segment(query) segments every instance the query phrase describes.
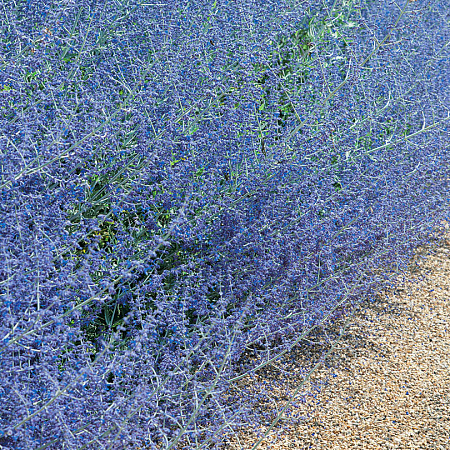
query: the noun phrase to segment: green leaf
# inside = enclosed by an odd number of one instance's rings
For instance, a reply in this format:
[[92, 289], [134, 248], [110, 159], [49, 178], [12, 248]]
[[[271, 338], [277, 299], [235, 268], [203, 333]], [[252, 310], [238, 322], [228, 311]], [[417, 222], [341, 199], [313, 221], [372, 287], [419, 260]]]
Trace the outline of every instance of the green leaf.
[[197, 176], [201, 176], [204, 172], [204, 168], [202, 167], [196, 171], [195, 174]]

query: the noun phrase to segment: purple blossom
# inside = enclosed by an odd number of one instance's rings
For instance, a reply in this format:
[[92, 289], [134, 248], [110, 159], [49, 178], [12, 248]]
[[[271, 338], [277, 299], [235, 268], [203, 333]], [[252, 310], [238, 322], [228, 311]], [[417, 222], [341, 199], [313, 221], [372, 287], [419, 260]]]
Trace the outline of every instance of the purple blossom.
[[2, 2], [5, 14], [0, 42], [0, 140], [2, 177], [0, 183], [0, 401], [0, 447], [8, 450], [67, 449], [198, 448], [196, 444], [219, 448], [226, 430], [270, 421], [257, 406], [274, 386], [254, 385], [259, 394], [236, 389], [238, 379], [257, 370], [306, 338], [327, 319], [343, 316], [353, 306], [391, 281], [394, 272], [380, 275], [373, 269], [381, 267], [404, 268], [415, 247], [431, 240], [433, 229], [448, 217], [449, 167], [449, 34], [446, 1], [419, 0], [402, 5], [386, 0], [338, 2], [313, 0], [290, 6], [292, 2], [245, 1], [81, 2]]

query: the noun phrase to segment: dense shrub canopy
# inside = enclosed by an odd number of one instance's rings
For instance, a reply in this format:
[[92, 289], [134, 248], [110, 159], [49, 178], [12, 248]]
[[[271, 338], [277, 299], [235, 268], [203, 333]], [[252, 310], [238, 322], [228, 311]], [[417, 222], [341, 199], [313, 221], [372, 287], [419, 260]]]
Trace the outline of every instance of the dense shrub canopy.
[[430, 241], [434, 229], [448, 214], [449, 146], [449, 10], [446, 0], [391, 1], [384, 0], [238, 1], [173, 0], [153, 3], [140, 0], [98, 1], [1, 1], [3, 12], [0, 42], [1, 255], [0, 262], [0, 446], [7, 449], [115, 449], [220, 446], [225, 432], [267, 419], [255, 406], [272, 386], [255, 385], [259, 395], [243, 390], [226, 397], [245, 374], [253, 373], [296, 345], [326, 319], [331, 319], [390, 281], [418, 245]]

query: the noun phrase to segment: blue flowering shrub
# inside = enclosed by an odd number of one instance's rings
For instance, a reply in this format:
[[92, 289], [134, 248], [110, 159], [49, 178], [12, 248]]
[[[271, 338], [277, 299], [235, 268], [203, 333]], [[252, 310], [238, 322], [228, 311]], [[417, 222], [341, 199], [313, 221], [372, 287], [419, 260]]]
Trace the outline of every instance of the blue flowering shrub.
[[236, 1], [106, 1], [2, 2], [0, 97], [1, 150], [0, 367], [0, 446], [9, 450], [44, 449], [221, 448], [225, 434], [242, 425], [258, 427], [262, 417], [257, 407], [258, 396], [244, 389], [229, 397], [243, 375], [254, 373], [296, 346], [325, 321], [334, 319], [391, 281], [419, 245], [429, 242], [442, 219], [448, 218], [449, 140], [449, 48], [448, 4], [443, 0], [390, 2], [386, 0]]

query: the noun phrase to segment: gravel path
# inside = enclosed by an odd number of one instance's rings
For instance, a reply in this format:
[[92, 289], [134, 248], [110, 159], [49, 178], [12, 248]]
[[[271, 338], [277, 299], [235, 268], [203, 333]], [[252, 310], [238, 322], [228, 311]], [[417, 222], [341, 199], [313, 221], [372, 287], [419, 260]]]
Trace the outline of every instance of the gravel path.
[[[295, 408], [295, 413], [305, 417], [293, 426], [280, 422], [259, 445], [258, 449], [397, 449], [450, 449], [450, 230], [440, 245], [417, 249], [409, 268], [410, 273], [419, 279], [422, 274], [425, 278], [417, 283], [405, 282], [398, 276], [395, 288], [381, 294], [375, 304], [362, 304], [352, 319], [345, 335], [327, 358], [328, 367], [321, 366], [311, 378], [310, 382], [323, 383], [320, 392]], [[277, 413], [291, 396], [304, 377], [292, 377], [288, 385], [273, 393], [274, 400], [266, 407]], [[226, 450], [251, 449], [259, 439], [253, 431], [242, 431], [229, 437]], [[430, 249], [432, 253], [425, 261], [418, 258], [418, 254], [426, 254]], [[311, 391], [309, 381], [302, 392]], [[268, 428], [261, 425], [261, 431], [265, 432]], [[260, 375], [272, 378], [273, 374]]]

